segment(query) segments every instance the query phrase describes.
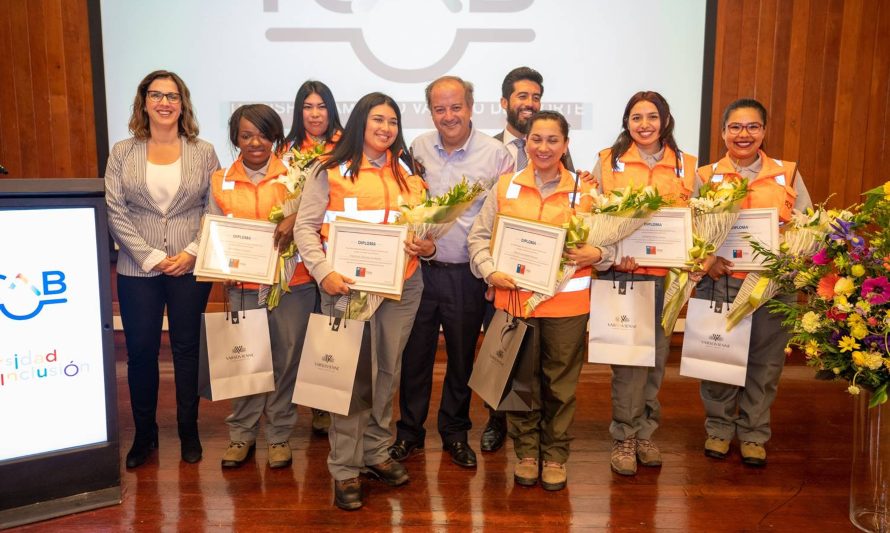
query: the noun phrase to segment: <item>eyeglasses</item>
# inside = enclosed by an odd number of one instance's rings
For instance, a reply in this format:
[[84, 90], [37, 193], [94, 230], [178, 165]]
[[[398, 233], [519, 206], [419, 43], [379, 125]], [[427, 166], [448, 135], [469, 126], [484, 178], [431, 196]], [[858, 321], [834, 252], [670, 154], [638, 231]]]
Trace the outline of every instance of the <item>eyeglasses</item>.
[[763, 123], [754, 122], [752, 123], [743, 124], [739, 123], [731, 123], [726, 126], [726, 130], [733, 135], [739, 135], [744, 129], [751, 135], [756, 135], [762, 132], [764, 128]]
[[148, 91], [147, 96], [151, 101], [157, 103], [161, 102], [164, 97], [166, 97], [168, 102], [172, 104], [180, 103], [181, 99], [181, 94], [174, 92], [165, 93], [158, 91]]

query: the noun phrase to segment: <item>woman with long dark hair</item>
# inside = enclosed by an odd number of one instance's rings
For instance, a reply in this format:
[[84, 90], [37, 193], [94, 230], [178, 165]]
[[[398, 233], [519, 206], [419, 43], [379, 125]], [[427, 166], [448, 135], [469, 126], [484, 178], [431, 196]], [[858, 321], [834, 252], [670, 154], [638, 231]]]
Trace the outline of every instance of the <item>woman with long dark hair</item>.
[[[399, 211], [400, 203], [412, 204], [420, 201], [426, 185], [399, 158], [406, 157], [400, 112], [395, 100], [381, 93], [371, 93], [361, 98], [352, 111], [341, 139], [332, 152], [321, 159], [304, 189], [295, 229], [295, 238], [301, 255], [310, 273], [320, 286], [322, 311], [331, 315], [340, 296], [348, 294], [353, 280], [344, 273], [334, 271], [325, 256], [324, 245], [328, 232], [326, 214], [336, 212], [338, 216], [382, 224], [393, 223]], [[405, 250], [410, 256], [400, 301], [385, 299], [370, 320], [374, 367], [372, 409], [346, 416], [333, 414], [329, 435], [331, 449], [328, 459], [329, 470], [334, 480], [335, 504], [342, 509], [350, 510], [362, 507], [360, 473], [367, 473], [393, 486], [403, 485], [410, 479], [404, 466], [390, 458], [387, 449], [393, 438], [391, 426], [393, 396], [399, 381], [401, 359], [421, 298], [423, 283], [416, 256], [428, 257], [434, 254], [435, 246], [432, 240], [413, 240], [405, 243]]]
[[[667, 102], [662, 95], [653, 91], [641, 91], [631, 97], [624, 110], [621, 131], [612, 147], [602, 150], [593, 173], [604, 193], [633, 184], [638, 187], [651, 185], [675, 207], [687, 206], [690, 198], [697, 193], [700, 183], [695, 174], [696, 158], [680, 150], [673, 136], [674, 120]], [[617, 280], [653, 281], [655, 285], [656, 354], [654, 367], [612, 365], [611, 395], [612, 399], [612, 418], [610, 433], [612, 438], [611, 469], [618, 474], [635, 475], [638, 463], [653, 467], [662, 465], [661, 452], [651, 438], [661, 419], [658, 395], [663, 378], [669, 349], [669, 338], [659, 326], [662, 312], [665, 277], [669, 270], [662, 268], [638, 268], [632, 257], [624, 257], [615, 267]]]

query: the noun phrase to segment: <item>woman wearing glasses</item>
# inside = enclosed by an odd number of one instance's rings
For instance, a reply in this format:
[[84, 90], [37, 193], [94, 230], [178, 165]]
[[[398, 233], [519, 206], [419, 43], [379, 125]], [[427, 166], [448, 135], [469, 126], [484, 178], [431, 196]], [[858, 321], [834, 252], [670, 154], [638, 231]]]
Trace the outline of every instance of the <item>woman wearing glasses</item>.
[[186, 85], [176, 74], [168, 71], [155, 71], [146, 76], [138, 85], [129, 125], [133, 137], [114, 144], [105, 173], [109, 228], [120, 249], [116, 266], [118, 295], [128, 354], [128, 380], [135, 431], [134, 442], [126, 457], [126, 467], [133, 468], [143, 464], [158, 445], [158, 428], [156, 417], [159, 381], [158, 358], [165, 307], [168, 322], [175, 377], [178, 431], [183, 461], [193, 464], [202, 458], [202, 449], [198, 433], [198, 355], [201, 314], [205, 307], [211, 287], [210, 283], [197, 283], [191, 274], [197, 253], [201, 218], [207, 209], [211, 174], [220, 166], [212, 145], [198, 138], [198, 127]]
[[[753, 466], [766, 465], [765, 443], [770, 437], [770, 407], [774, 400], [785, 357], [784, 350], [788, 337], [781, 325], [781, 318], [763, 306], [754, 313], [749, 351], [745, 386], [741, 387], [709, 381], [702, 381], [700, 392], [706, 413], [705, 427], [708, 435], [704, 451], [708, 457], [723, 459], [728, 455], [732, 438], [739, 437], [742, 463]], [[802, 210], [811, 206], [810, 196], [794, 163], [771, 158], [762, 150], [767, 122], [767, 110], [755, 99], [740, 99], [731, 103], [724, 112], [722, 134], [728, 154], [716, 163], [697, 169], [703, 182], [748, 179], [749, 192], [742, 204], [743, 208], [777, 208], [780, 223], [789, 222], [793, 209]], [[724, 299], [727, 285], [730, 299], [735, 297], [747, 273], [732, 271], [733, 263], [726, 258], [713, 256], [706, 261], [707, 273], [718, 284], [706, 279], [701, 282], [696, 295], [701, 298]], [[696, 326], [687, 322], [687, 329]]]

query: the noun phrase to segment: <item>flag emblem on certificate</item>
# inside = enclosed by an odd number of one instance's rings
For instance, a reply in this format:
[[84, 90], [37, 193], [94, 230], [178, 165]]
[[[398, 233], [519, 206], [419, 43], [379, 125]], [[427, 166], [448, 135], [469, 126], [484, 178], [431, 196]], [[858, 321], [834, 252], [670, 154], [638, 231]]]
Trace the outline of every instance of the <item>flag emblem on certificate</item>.
[[358, 265], [355, 269], [355, 275], [358, 277], [365, 277], [366, 273], [366, 268], [364, 267], [358, 267]]
[[647, 245], [645, 248], [645, 254], [648, 255], [656, 255], [657, 251], [656, 246], [652, 245]]
[[522, 264], [517, 264], [516, 269], [516, 273], [520, 274], [524, 274], [526, 269], [526, 266]]
[[228, 262], [228, 266], [231, 268], [238, 268], [239, 264], [239, 259], [235, 258], [230, 258]]
[[741, 258], [743, 257], [743, 253], [741, 249], [733, 249], [732, 252], [732, 257], [735, 258]]

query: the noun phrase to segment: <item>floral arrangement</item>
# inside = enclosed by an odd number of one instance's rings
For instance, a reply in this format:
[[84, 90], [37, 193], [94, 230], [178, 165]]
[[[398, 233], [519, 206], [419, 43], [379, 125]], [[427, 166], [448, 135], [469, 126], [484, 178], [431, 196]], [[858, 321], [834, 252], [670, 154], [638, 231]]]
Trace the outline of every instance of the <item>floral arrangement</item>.
[[662, 325], [665, 335], [671, 335], [677, 319], [682, 308], [690, 298], [694, 285], [690, 280], [689, 273], [703, 270], [701, 265], [707, 256], [713, 254], [722, 245], [738, 218], [741, 202], [748, 193], [747, 179], [740, 180], [725, 180], [717, 184], [709, 182], [701, 186], [697, 197], [690, 199], [689, 204], [693, 212], [693, 247], [688, 251], [687, 270], [671, 268], [665, 281], [666, 286], [662, 319]]
[[887, 388], [890, 381], [890, 351], [887, 346], [890, 335], [890, 207], [890, 182], [865, 193], [865, 202], [849, 210], [819, 210], [797, 215], [795, 226], [812, 232], [818, 238], [814, 252], [795, 254], [788, 248], [775, 253], [764, 250], [766, 270], [764, 276], [776, 282], [778, 291], [790, 293], [801, 290], [805, 300], [791, 303], [774, 300], [767, 302], [768, 308], [784, 317], [783, 323], [792, 333], [786, 353], [795, 345], [805, 353], [808, 365], [817, 369], [817, 376], [848, 380], [848, 393], [856, 395], [866, 388], [872, 391], [871, 407], [887, 401]]
[[459, 217], [469, 208], [478, 197], [486, 192], [487, 188], [482, 182], [469, 183], [465, 175], [461, 181], [439, 196], [430, 198], [426, 197], [418, 204], [414, 206], [403, 205], [400, 209], [401, 213], [395, 224], [408, 224], [413, 233], [423, 240], [429, 238], [436, 239], [445, 234]]
[[[288, 192], [285, 198], [285, 202], [294, 202], [297, 210], [306, 179], [311, 172], [312, 163], [325, 151], [325, 142], [320, 139], [314, 139], [315, 143], [312, 147], [304, 151], [296, 144], [286, 153], [284, 158], [287, 162], [287, 172], [278, 177], [276, 181], [284, 185]], [[291, 242], [287, 248], [280, 251], [279, 256], [278, 281], [271, 286], [265, 296], [265, 300], [267, 307], [270, 311], [279, 305], [282, 292], [290, 292], [289, 282], [298, 261], [297, 243]], [[283, 204], [273, 208], [269, 215], [268, 220], [276, 224], [280, 223], [284, 218]], [[262, 302], [262, 293], [260, 297]]]
[[[627, 237], [639, 228], [657, 209], [668, 204], [667, 200], [660, 195], [655, 187], [649, 186], [638, 188], [628, 186], [622, 189], [616, 189], [607, 194], [601, 194], [595, 191], [588, 195], [592, 199], [590, 212], [578, 213], [562, 226], [567, 230], [566, 236], [565, 249], [579, 246], [584, 243], [601, 248], [611, 245]], [[558, 273], [555, 294], [564, 289], [577, 270], [576, 265], [568, 263], [563, 259]], [[541, 303], [551, 297], [536, 291], [526, 302], [525, 310], [528, 315]]]

